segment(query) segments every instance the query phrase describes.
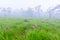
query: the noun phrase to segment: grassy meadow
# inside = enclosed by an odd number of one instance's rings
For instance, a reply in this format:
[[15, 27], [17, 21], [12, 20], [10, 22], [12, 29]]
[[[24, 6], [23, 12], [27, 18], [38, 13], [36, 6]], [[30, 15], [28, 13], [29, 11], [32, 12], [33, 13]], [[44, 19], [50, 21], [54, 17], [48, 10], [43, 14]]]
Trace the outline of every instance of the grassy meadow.
[[0, 40], [60, 40], [60, 19], [36, 19], [34, 18], [35, 19], [32, 18], [28, 19], [24, 18], [20, 19], [22, 18], [0, 18]]

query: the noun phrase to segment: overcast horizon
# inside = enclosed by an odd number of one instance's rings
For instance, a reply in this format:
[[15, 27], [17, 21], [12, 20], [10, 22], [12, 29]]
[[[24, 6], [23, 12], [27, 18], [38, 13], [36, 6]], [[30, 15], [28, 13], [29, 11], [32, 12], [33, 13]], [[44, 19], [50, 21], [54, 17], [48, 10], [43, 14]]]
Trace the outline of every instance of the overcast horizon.
[[4, 7], [5, 8], [10, 7], [14, 9], [16, 8], [20, 9], [18, 8], [24, 8], [25, 9], [29, 7], [33, 8], [39, 5], [41, 5], [41, 9], [44, 11], [46, 11], [49, 7], [53, 7], [52, 8], [60, 4], [60, 0], [0, 0], [0, 7], [3, 8]]

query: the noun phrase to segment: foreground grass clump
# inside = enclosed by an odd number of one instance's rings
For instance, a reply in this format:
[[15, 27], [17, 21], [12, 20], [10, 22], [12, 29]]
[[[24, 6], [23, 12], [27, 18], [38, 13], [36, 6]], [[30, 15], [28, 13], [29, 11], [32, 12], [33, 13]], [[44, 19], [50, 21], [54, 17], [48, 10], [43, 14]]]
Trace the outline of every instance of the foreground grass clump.
[[46, 32], [45, 30], [37, 31], [36, 30], [34, 31], [31, 32], [31, 31], [27, 33], [27, 35], [26, 39], [29, 40], [58, 40], [58, 35], [54, 34], [50, 32]]
[[0, 19], [0, 40], [60, 40], [60, 24], [59, 26], [60, 22], [59, 24], [60, 21], [56, 20], [58, 21], [53, 20], [55, 21], [50, 20], [46, 21], [47, 20], [36, 19], [38, 20], [34, 19], [4, 19], [6, 20]]

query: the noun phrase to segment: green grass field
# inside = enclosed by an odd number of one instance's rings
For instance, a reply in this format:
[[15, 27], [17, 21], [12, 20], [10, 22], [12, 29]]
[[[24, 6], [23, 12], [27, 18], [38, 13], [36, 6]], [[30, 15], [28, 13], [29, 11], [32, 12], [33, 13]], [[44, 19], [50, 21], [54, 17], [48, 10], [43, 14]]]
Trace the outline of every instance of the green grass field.
[[60, 40], [60, 18], [59, 20], [57, 19], [23, 19], [11, 18], [13, 19], [7, 18], [0, 18], [0, 40]]

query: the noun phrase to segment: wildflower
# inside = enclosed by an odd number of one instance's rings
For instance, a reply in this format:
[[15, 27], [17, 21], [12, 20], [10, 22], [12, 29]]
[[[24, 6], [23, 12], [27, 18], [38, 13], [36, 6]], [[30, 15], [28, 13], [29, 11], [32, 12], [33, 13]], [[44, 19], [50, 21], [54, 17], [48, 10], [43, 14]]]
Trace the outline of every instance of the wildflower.
[[32, 28], [34, 29], [35, 27], [33, 24]]
[[5, 30], [9, 30], [9, 27], [7, 26], [6, 25]]
[[37, 27], [37, 24], [33, 24], [32, 27], [33, 29]]

